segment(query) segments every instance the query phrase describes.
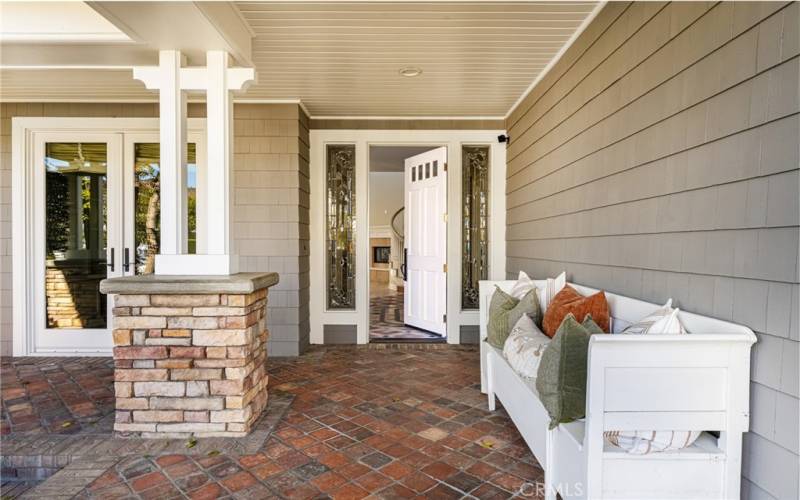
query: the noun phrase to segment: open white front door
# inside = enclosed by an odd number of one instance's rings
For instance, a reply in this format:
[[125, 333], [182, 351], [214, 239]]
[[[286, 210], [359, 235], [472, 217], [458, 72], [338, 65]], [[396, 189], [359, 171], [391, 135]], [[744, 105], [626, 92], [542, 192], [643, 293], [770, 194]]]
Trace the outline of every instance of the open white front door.
[[404, 289], [404, 320], [406, 324], [442, 335], [446, 333], [446, 245], [447, 175], [446, 171], [447, 147], [442, 147], [405, 159], [405, 208], [404, 229], [406, 252], [406, 283]]

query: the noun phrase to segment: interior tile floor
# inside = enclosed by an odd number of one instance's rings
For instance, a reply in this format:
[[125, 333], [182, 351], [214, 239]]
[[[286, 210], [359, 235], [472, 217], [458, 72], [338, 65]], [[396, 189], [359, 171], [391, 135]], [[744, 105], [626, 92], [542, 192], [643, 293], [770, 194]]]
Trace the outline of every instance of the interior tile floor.
[[442, 336], [422, 330], [406, 326], [403, 321], [404, 311], [404, 300], [403, 293], [390, 289], [386, 283], [370, 282], [370, 341], [392, 341], [418, 342], [445, 341]]
[[[534, 497], [544, 474], [503, 410], [489, 412], [479, 389], [479, 355], [474, 347], [441, 345], [401, 346], [377, 345], [364, 347], [315, 348], [298, 358], [271, 359], [269, 365], [271, 394], [294, 398], [258, 451], [243, 454], [203, 450], [201, 455], [189, 449], [203, 445], [186, 442], [186, 452], [144, 453], [89, 465], [66, 477], [75, 478], [89, 467], [99, 468], [95, 480], [72, 495], [64, 482], [64, 498], [170, 498], [487, 498]], [[2, 359], [2, 411], [5, 422], [3, 440], [20, 433], [62, 433], [65, 412], [69, 421], [85, 418], [87, 408], [97, 408], [96, 419], [109, 410], [107, 404], [98, 404], [94, 393], [104, 395], [113, 382], [104, 361], [97, 358], [70, 359], [64, 367], [60, 358], [48, 358], [48, 369], [24, 367], [31, 358]], [[98, 388], [84, 379], [80, 364], [99, 369]], [[65, 389], [70, 398], [86, 399], [86, 407], [65, 401]], [[52, 398], [61, 399], [57, 410], [50, 408]]]

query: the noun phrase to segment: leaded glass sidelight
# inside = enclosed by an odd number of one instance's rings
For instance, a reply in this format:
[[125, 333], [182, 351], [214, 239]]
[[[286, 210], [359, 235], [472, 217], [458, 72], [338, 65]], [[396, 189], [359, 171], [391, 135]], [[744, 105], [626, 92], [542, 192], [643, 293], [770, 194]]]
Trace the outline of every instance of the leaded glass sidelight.
[[327, 305], [328, 309], [355, 309], [355, 276], [356, 272], [355, 249], [356, 214], [355, 195], [355, 145], [328, 145], [326, 149], [327, 216], [326, 241]]
[[462, 244], [463, 248], [462, 267], [462, 309], [479, 309], [479, 281], [488, 279], [488, 192], [489, 146], [462, 146]]

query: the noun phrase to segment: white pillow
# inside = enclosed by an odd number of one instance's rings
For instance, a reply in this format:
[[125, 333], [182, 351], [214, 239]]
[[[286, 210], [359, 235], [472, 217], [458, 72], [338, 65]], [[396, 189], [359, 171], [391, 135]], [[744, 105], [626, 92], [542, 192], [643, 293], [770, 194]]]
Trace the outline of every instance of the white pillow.
[[544, 314], [552, 299], [566, 284], [566, 274], [563, 272], [555, 278], [547, 278], [545, 286], [541, 288], [537, 287], [534, 282], [524, 271], [519, 271], [518, 279], [508, 294], [520, 300], [527, 292], [533, 288], [537, 288], [539, 303]]
[[512, 369], [524, 378], [535, 378], [538, 371], [542, 353], [551, 339], [542, 332], [528, 315], [524, 314], [513, 327], [504, 345], [503, 353]]
[[624, 329], [621, 333], [626, 334], [686, 334], [687, 332], [678, 318], [679, 310], [671, 308], [672, 299], [669, 299], [666, 304], [644, 318]]
[[[701, 433], [697, 431], [663, 431], [607, 431], [603, 433], [608, 442], [623, 449], [632, 454], [644, 454], [656, 452], [677, 450], [691, 446]], [[672, 309], [672, 298], [666, 304], [621, 332], [623, 334], [686, 334], [687, 332], [678, 318], [679, 309]]]

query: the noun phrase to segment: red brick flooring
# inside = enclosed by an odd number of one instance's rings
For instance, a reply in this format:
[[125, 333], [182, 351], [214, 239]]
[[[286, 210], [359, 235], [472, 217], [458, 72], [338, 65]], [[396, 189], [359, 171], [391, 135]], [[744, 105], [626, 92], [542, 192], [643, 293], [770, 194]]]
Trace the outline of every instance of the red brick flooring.
[[542, 481], [542, 471], [503, 412], [487, 412], [485, 396], [479, 393], [478, 350], [458, 347], [434, 346], [438, 348], [410, 350], [362, 348], [316, 349], [297, 359], [270, 360], [270, 390], [294, 393], [296, 399], [260, 452], [244, 456], [210, 453], [205, 456], [170, 455], [125, 457], [92, 483], [77, 498], [363, 498], [509, 498], [519, 493], [522, 484]]
[[114, 405], [113, 376], [113, 361], [109, 358], [29, 358], [11, 363], [9, 358], [4, 358], [0, 371], [0, 386], [2, 397], [0, 409], [0, 435], [25, 433], [38, 434], [50, 433], [63, 434], [79, 433], [113, 411]]

